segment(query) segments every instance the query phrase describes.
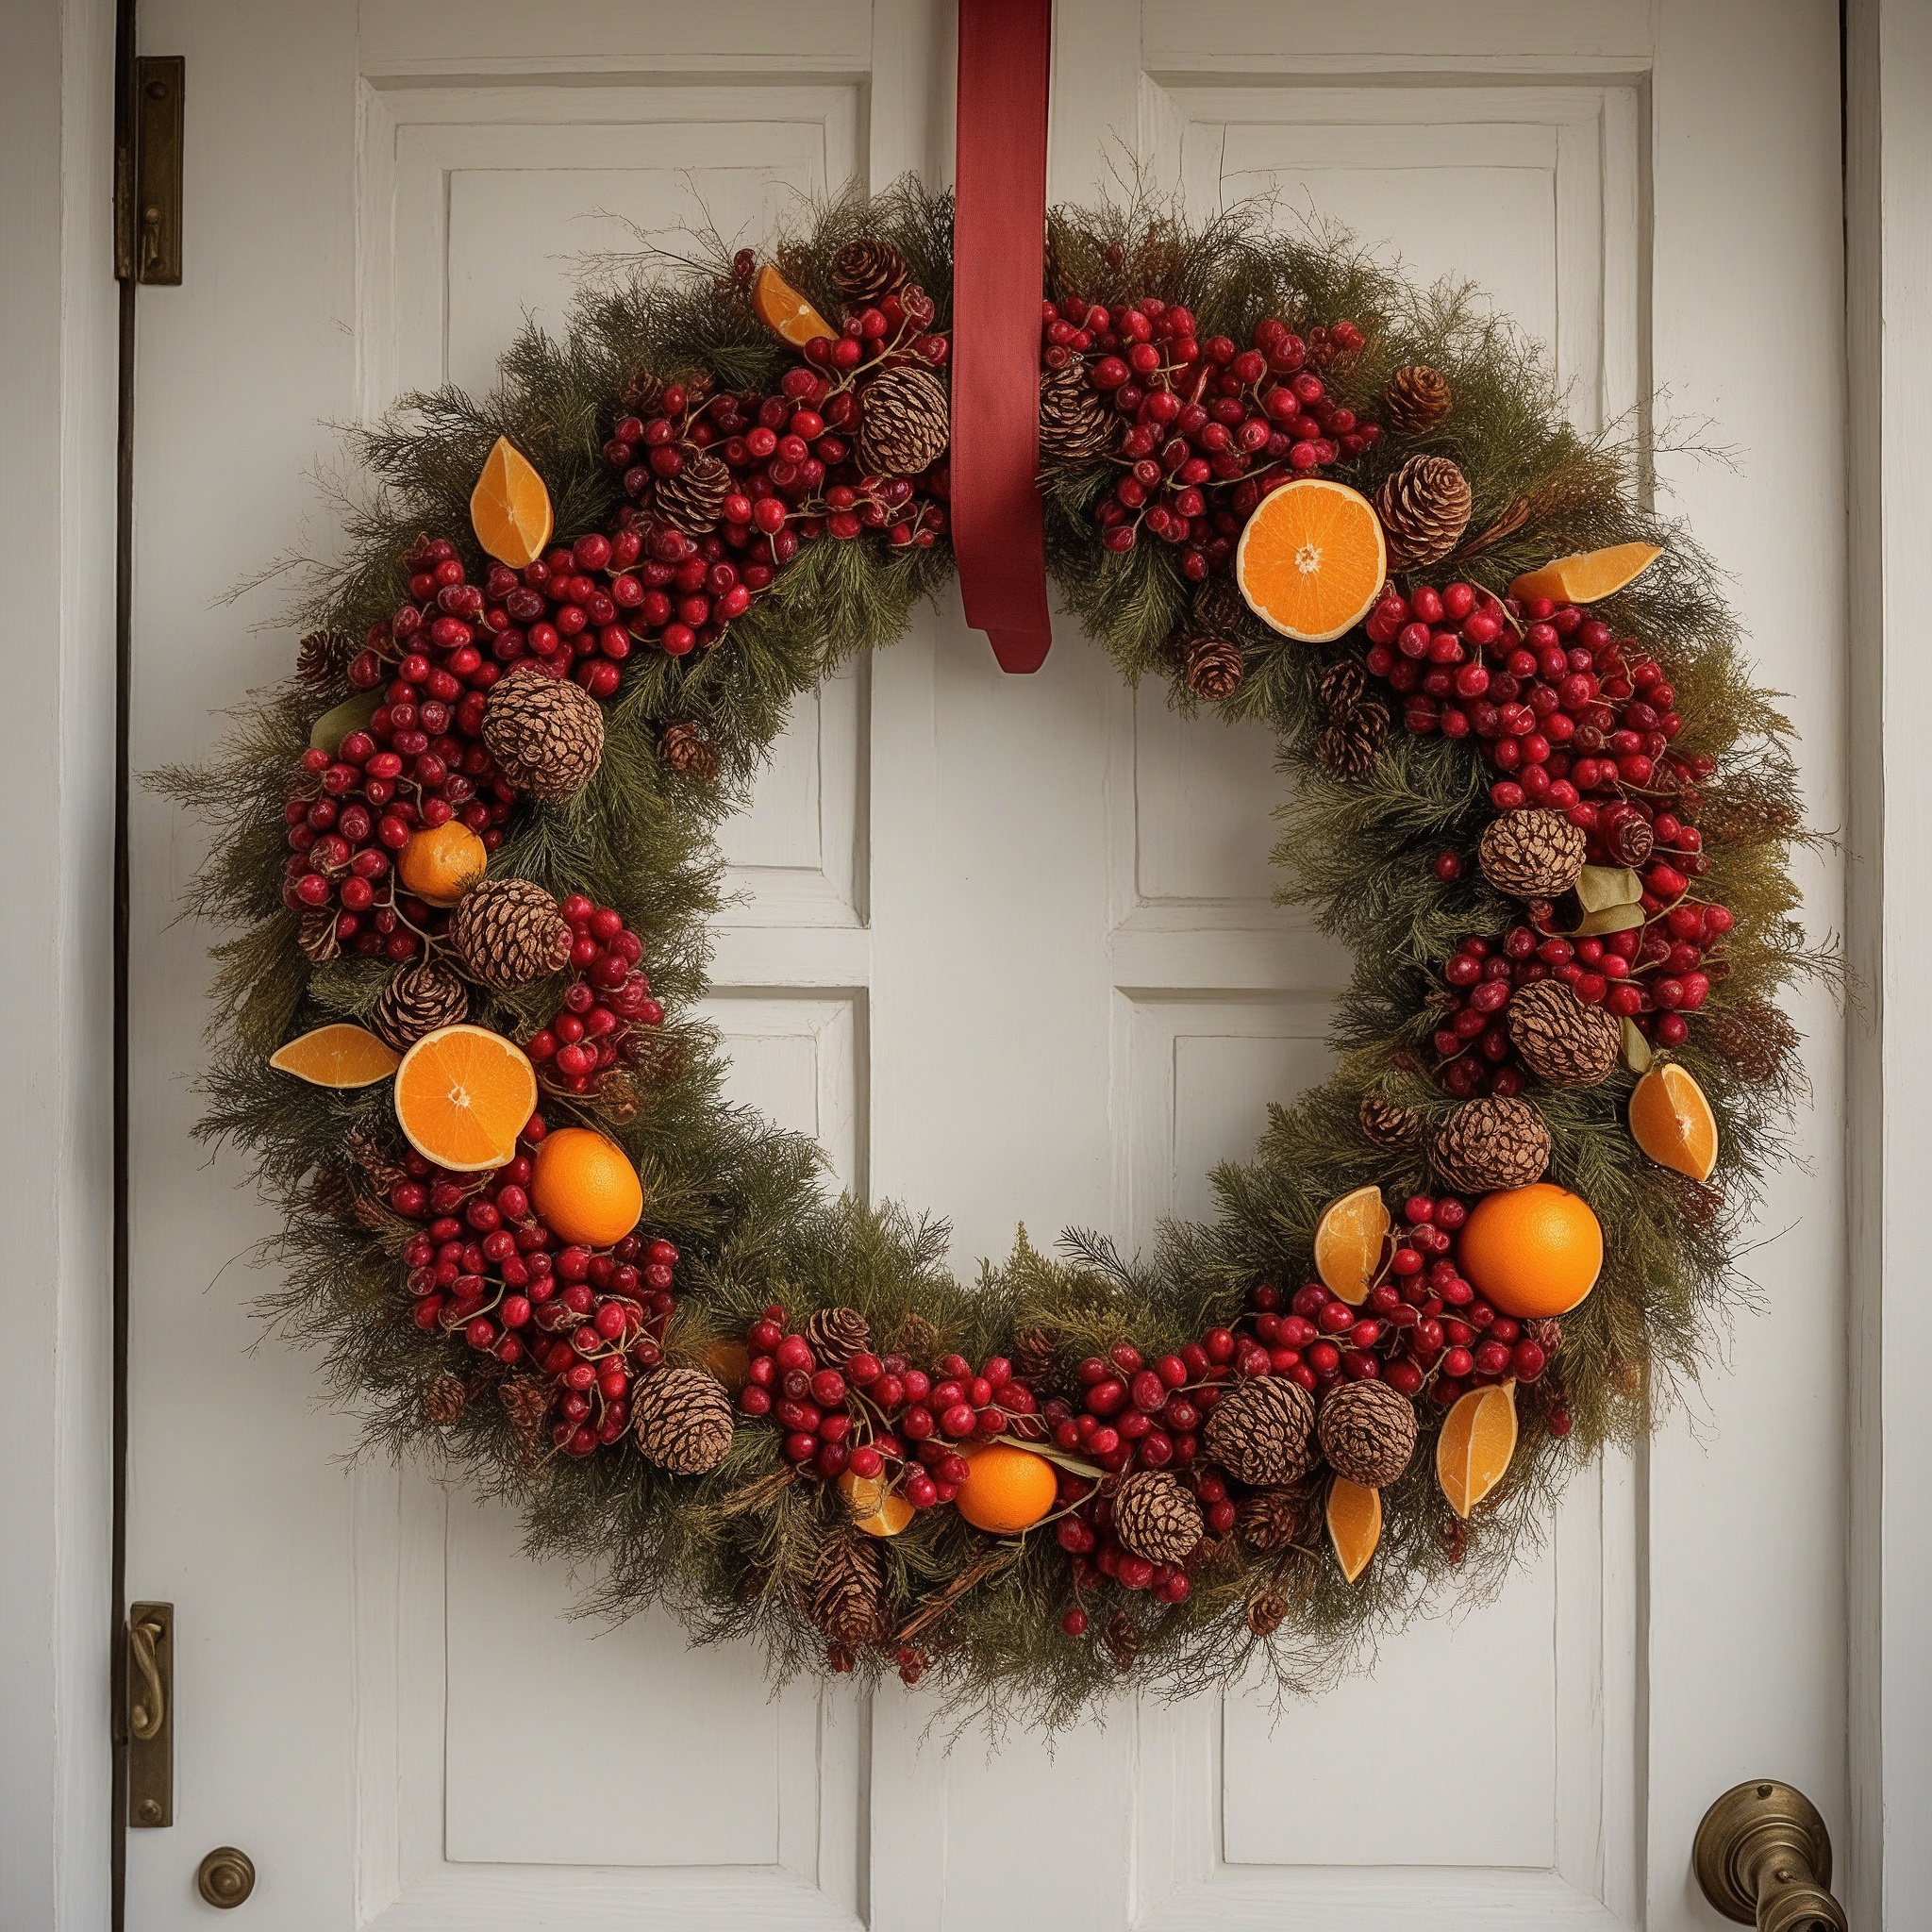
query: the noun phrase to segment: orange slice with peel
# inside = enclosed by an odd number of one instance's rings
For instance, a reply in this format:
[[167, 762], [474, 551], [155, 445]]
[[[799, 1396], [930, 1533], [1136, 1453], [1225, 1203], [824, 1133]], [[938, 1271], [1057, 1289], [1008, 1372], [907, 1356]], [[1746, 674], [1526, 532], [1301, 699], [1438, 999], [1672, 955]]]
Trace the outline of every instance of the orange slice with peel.
[[1518, 1426], [1513, 1380], [1468, 1391], [1456, 1402], [1445, 1419], [1437, 1442], [1437, 1474], [1442, 1492], [1458, 1516], [1466, 1519], [1506, 1474], [1518, 1441]]
[[1028, 1451], [991, 1441], [969, 1452], [967, 1479], [959, 1487], [956, 1502], [959, 1514], [974, 1526], [994, 1535], [1014, 1535], [1035, 1524], [1052, 1509], [1058, 1495], [1058, 1477], [1051, 1462]]
[[519, 571], [541, 557], [553, 531], [553, 509], [547, 491], [537, 470], [507, 439], [499, 436], [487, 457], [471, 499], [472, 525], [478, 541], [488, 555]]
[[807, 300], [784, 279], [769, 262], [760, 268], [751, 292], [751, 303], [756, 315], [783, 341], [797, 348], [819, 337], [834, 337], [837, 333]]
[[1634, 1088], [1628, 1109], [1630, 1131], [1639, 1147], [1653, 1160], [1702, 1183], [1707, 1180], [1715, 1165], [1718, 1149], [1718, 1129], [1709, 1102], [1693, 1076], [1674, 1061], [1654, 1064]]
[[439, 826], [421, 828], [410, 834], [397, 858], [397, 873], [406, 890], [431, 905], [451, 907], [486, 870], [489, 854], [479, 835], [454, 817]]
[[1324, 1514], [1330, 1541], [1345, 1580], [1352, 1583], [1364, 1572], [1379, 1542], [1383, 1515], [1380, 1491], [1337, 1475], [1331, 1482]]
[[1515, 578], [1509, 588], [1511, 595], [1523, 600], [1544, 598], [1557, 603], [1590, 604], [1607, 597], [1628, 586], [1645, 572], [1662, 553], [1659, 547], [1634, 541], [1566, 557]]
[[537, 1080], [531, 1062], [513, 1042], [487, 1027], [462, 1023], [429, 1032], [410, 1047], [395, 1072], [395, 1107], [399, 1124], [411, 1145], [427, 1159], [454, 1172], [480, 1172], [502, 1166], [515, 1157], [517, 1139], [537, 1107]]
[[1304, 641], [1328, 641], [1340, 637], [1368, 614], [1387, 581], [1387, 556], [1383, 529], [1368, 498], [1345, 485], [1309, 476], [1288, 482], [1264, 496], [1241, 532], [1235, 557], [1235, 580], [1249, 607], [1275, 631]]
[[333, 1023], [315, 1029], [283, 1045], [270, 1058], [269, 1066], [320, 1087], [347, 1090], [374, 1084], [395, 1074], [402, 1057], [372, 1031], [350, 1023]]
[[854, 1526], [865, 1534], [883, 1539], [899, 1534], [911, 1520], [915, 1512], [905, 1497], [891, 1489], [886, 1476], [860, 1477], [848, 1469], [839, 1479], [839, 1488], [852, 1514]]
[[1314, 1240], [1315, 1269], [1320, 1280], [1332, 1293], [1352, 1306], [1358, 1306], [1369, 1292], [1381, 1263], [1383, 1246], [1393, 1222], [1378, 1188], [1372, 1185], [1359, 1188], [1330, 1204], [1320, 1219]]

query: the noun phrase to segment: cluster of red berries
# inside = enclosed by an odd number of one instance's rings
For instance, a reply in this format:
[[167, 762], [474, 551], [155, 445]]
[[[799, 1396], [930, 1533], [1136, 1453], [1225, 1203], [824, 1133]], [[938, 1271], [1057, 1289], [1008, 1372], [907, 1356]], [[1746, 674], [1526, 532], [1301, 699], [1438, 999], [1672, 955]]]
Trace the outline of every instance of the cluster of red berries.
[[583, 894], [574, 894], [561, 901], [558, 909], [574, 933], [569, 969], [574, 975], [552, 1020], [525, 1042], [524, 1048], [545, 1086], [576, 1095], [591, 1091], [609, 1071], [635, 1058], [635, 1027], [660, 1025], [664, 1008], [651, 994], [648, 977], [640, 965], [644, 945], [615, 908], [596, 906]]
[[399, 1217], [426, 1225], [404, 1245], [413, 1321], [424, 1332], [461, 1333], [470, 1347], [508, 1365], [525, 1364], [552, 1383], [557, 1415], [551, 1433], [558, 1449], [580, 1457], [621, 1439], [628, 1424], [632, 1378], [662, 1361], [661, 1343], [675, 1303], [672, 1286], [679, 1251], [670, 1241], [629, 1235], [606, 1250], [561, 1243], [530, 1207], [531, 1151], [546, 1133], [541, 1116], [532, 1116], [511, 1162], [486, 1174], [447, 1173], [410, 1149], [404, 1157], [407, 1174], [390, 1189], [389, 1205]]
[[1124, 472], [1096, 511], [1104, 545], [1114, 552], [1132, 549], [1142, 533], [1179, 547], [1182, 574], [1195, 582], [1226, 566], [1242, 525], [1265, 494], [1291, 478], [1354, 459], [1379, 439], [1380, 427], [1334, 402], [1319, 371], [1363, 346], [1362, 332], [1351, 322], [1315, 328], [1306, 340], [1274, 317], [1258, 323], [1245, 350], [1225, 335], [1199, 341], [1191, 312], [1152, 297], [1113, 308], [1074, 298], [1043, 304], [1041, 361], [1048, 370], [1082, 361], [1088, 380], [1127, 422], [1115, 454]]
[[840, 1366], [823, 1365], [806, 1334], [788, 1329], [784, 1308], [774, 1305], [747, 1331], [748, 1378], [739, 1396], [739, 1407], [749, 1417], [770, 1417], [784, 1433], [781, 1447], [785, 1458], [825, 1481], [850, 1474], [867, 1481], [887, 1474], [913, 1508], [927, 1508], [953, 1502], [968, 1470], [955, 1444], [1008, 1435], [1037, 1441], [1041, 1433], [1034, 1394], [1004, 1357], [990, 1358], [976, 1372], [964, 1357], [948, 1354], [929, 1373], [896, 1354], [854, 1353]]

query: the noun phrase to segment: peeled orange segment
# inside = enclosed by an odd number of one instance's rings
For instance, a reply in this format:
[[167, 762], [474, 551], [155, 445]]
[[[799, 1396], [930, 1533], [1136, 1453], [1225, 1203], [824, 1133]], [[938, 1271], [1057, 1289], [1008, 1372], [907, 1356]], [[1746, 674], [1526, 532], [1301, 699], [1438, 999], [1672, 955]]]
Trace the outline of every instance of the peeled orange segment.
[[1590, 604], [1607, 597], [1635, 582], [1662, 553], [1657, 546], [1634, 542], [1565, 557], [1516, 578], [1509, 587], [1511, 595], [1524, 600], [1545, 598], [1557, 603]]
[[958, 1490], [956, 1504], [960, 1515], [973, 1525], [993, 1535], [1013, 1535], [1032, 1526], [1051, 1510], [1058, 1496], [1058, 1479], [1051, 1463], [1031, 1452], [994, 1442], [973, 1450], [968, 1457], [968, 1475]]
[[373, 1084], [395, 1074], [402, 1058], [375, 1034], [361, 1026], [344, 1022], [326, 1024], [286, 1043], [270, 1058], [269, 1066], [318, 1086], [334, 1089], [354, 1089]]
[[1383, 1516], [1380, 1491], [1337, 1475], [1331, 1483], [1324, 1512], [1328, 1534], [1345, 1580], [1353, 1584], [1368, 1565], [1379, 1542]]
[[1301, 478], [1285, 484], [1263, 498], [1241, 532], [1235, 558], [1236, 582], [1249, 607], [1275, 631], [1304, 641], [1328, 641], [1341, 636], [1369, 612], [1387, 579], [1387, 554], [1382, 527], [1368, 498], [1344, 485], [1319, 478]]
[[854, 1526], [865, 1534], [883, 1539], [896, 1535], [911, 1521], [915, 1511], [906, 1498], [891, 1490], [885, 1476], [859, 1477], [848, 1470], [839, 1478], [839, 1487], [852, 1514]]
[[1553, 1183], [1541, 1181], [1519, 1188], [1498, 1190], [1483, 1196], [1470, 1213], [1457, 1244], [1459, 1271], [1500, 1312], [1519, 1320], [1556, 1317], [1574, 1309], [1591, 1292], [1602, 1269], [1604, 1243], [1601, 1224], [1587, 1201]]
[[1315, 1235], [1314, 1257], [1317, 1274], [1328, 1291], [1352, 1306], [1359, 1305], [1368, 1293], [1380, 1268], [1384, 1243], [1391, 1225], [1391, 1217], [1377, 1187], [1364, 1186], [1335, 1201], [1324, 1211]]
[[411, 1046], [395, 1073], [395, 1107], [399, 1124], [411, 1145], [427, 1159], [455, 1172], [479, 1172], [504, 1165], [515, 1157], [517, 1139], [537, 1106], [537, 1080], [531, 1062], [513, 1042], [486, 1027], [463, 1023], [428, 1033]]
[[548, 492], [538, 472], [507, 439], [499, 437], [490, 451], [471, 498], [472, 522], [478, 542], [489, 555], [513, 569], [523, 569], [541, 556], [553, 531], [553, 511]]
[[816, 338], [834, 337], [837, 333], [801, 294], [790, 286], [769, 262], [760, 268], [753, 288], [751, 299], [755, 314], [782, 340], [796, 348]]
[[1652, 1159], [1701, 1183], [1707, 1180], [1716, 1163], [1719, 1132], [1709, 1102], [1693, 1076], [1674, 1062], [1653, 1066], [1635, 1086], [1627, 1111], [1631, 1132], [1640, 1148]]
[[485, 871], [489, 855], [480, 836], [454, 817], [439, 826], [419, 829], [409, 835], [397, 858], [397, 873], [406, 889], [433, 906], [452, 906]]
[[630, 1233], [641, 1216], [644, 1199], [639, 1173], [625, 1151], [608, 1137], [590, 1129], [571, 1126], [551, 1132], [537, 1147], [530, 1191], [531, 1202], [541, 1220], [563, 1241], [594, 1248], [610, 1246]]
[[1442, 1492], [1457, 1515], [1465, 1519], [1506, 1474], [1517, 1442], [1518, 1427], [1513, 1381], [1471, 1391], [1458, 1399], [1444, 1421], [1437, 1444], [1437, 1474]]

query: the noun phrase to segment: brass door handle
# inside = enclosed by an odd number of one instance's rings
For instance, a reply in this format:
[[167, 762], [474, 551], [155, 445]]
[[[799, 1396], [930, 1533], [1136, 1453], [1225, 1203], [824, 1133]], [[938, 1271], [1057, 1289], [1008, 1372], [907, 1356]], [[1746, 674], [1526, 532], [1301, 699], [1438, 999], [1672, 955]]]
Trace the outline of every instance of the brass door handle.
[[128, 1728], [134, 1740], [146, 1743], [159, 1735], [166, 1716], [165, 1689], [156, 1648], [165, 1633], [163, 1624], [152, 1617], [130, 1623], [129, 1641], [131, 1657], [138, 1683], [128, 1706]]
[[1693, 1846], [1693, 1867], [1705, 1897], [1716, 1910], [1737, 1923], [1757, 1925], [1761, 1932], [1848, 1932], [1844, 1911], [1829, 1891], [1832, 1850], [1824, 1820], [1809, 1801], [1793, 1787], [1773, 1780], [1754, 1780], [1734, 1787], [1709, 1807], [1699, 1827]]

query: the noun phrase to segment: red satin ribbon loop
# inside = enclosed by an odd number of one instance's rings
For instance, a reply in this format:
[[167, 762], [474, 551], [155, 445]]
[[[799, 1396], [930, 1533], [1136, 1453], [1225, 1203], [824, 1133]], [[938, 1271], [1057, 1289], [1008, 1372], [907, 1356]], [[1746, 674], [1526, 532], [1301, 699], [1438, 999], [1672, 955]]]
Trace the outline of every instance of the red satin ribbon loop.
[[1014, 674], [1038, 670], [1050, 647], [1042, 515], [1037, 490], [1039, 358], [1052, 0], [958, 0], [958, 58], [950, 523], [967, 621], [986, 633], [1002, 669]]

